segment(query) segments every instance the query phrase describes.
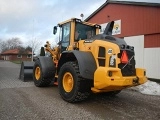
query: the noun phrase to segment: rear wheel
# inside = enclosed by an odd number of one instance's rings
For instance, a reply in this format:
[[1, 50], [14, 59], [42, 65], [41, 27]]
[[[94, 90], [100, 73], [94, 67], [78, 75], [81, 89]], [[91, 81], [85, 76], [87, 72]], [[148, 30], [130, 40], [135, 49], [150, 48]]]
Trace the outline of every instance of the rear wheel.
[[79, 72], [79, 68], [76, 62], [69, 62], [65, 63], [61, 68], [58, 76], [58, 84], [59, 92], [61, 96], [65, 101], [70, 102], [75, 102], [82, 101], [86, 99], [87, 99], [90, 94], [91, 88], [91, 81], [87, 80], [84, 79], [80, 77]]
[[33, 70], [33, 78], [35, 86], [39, 87], [43, 87], [47, 86], [51, 83], [52, 79], [53, 78], [44, 78], [42, 70], [42, 67], [39, 59], [38, 58], [35, 62]]

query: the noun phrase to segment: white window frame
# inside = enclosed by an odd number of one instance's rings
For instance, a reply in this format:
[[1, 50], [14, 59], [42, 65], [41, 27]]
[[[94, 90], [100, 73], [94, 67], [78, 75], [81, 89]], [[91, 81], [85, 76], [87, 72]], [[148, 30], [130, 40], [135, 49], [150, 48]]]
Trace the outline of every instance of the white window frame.
[[[29, 54], [28, 53], [27, 58], [30, 58], [33, 56]], [[31, 57], [29, 57], [29, 56], [30, 56]]]
[[17, 55], [17, 58], [22, 58], [22, 55]]

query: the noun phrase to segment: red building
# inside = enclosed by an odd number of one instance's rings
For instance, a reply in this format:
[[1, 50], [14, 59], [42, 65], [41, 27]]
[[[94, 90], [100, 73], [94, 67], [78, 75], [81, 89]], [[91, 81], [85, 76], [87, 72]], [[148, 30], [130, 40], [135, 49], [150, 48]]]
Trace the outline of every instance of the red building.
[[125, 1], [108, 0], [87, 18], [86, 17], [85, 21], [93, 23], [101, 24], [102, 26], [111, 21], [115, 21], [115, 24], [114, 28], [119, 31], [116, 31], [114, 35], [118, 37], [124, 38], [125, 41], [129, 44], [135, 47], [136, 68], [137, 67], [141, 67], [146, 68], [148, 77], [153, 78], [160, 79], [160, 73], [159, 75], [160, 67], [160, 62], [159, 64], [160, 58], [160, 7], [160, 3], [135, 2]]
[[18, 49], [11, 49], [13, 50], [8, 50], [4, 52], [1, 53], [1, 59], [5, 60], [14, 61], [31, 61], [32, 56], [32, 52], [29, 52], [31, 51], [21, 54], [23, 53], [20, 53]]

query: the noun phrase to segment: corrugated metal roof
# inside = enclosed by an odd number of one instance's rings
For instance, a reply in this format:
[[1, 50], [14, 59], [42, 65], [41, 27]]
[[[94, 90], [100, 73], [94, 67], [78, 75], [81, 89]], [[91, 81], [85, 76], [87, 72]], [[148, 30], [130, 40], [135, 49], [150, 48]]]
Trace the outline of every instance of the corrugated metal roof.
[[83, 21], [87, 21], [86, 22], [90, 19], [97, 13], [107, 5], [110, 4], [121, 4], [132, 5], [145, 6], [159, 7], [160, 7], [160, 3], [154, 3], [146, 2], [142, 2], [128, 1], [122, 1], [112, 0], [108, 0], [103, 4], [95, 11], [88, 17]]

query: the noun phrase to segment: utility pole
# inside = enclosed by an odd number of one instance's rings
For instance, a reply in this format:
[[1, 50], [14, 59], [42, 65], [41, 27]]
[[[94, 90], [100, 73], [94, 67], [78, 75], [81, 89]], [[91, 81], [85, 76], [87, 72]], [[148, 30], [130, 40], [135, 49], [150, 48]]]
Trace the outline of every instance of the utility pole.
[[33, 53], [34, 55], [33, 51], [33, 47], [34, 35], [34, 18], [33, 20], [33, 28], [32, 41], [32, 59], [31, 59], [33, 62]]

